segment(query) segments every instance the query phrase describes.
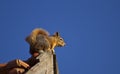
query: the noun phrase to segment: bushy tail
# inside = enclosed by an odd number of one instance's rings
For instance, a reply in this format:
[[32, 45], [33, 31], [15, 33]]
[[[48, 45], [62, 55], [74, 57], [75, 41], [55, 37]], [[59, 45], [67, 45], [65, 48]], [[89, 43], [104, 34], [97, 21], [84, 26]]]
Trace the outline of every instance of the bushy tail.
[[41, 34], [41, 35], [45, 36], [49, 36], [49, 32], [41, 28], [37, 28], [33, 30], [30, 35], [26, 37], [26, 41], [31, 45], [33, 45], [36, 41], [36, 37]]

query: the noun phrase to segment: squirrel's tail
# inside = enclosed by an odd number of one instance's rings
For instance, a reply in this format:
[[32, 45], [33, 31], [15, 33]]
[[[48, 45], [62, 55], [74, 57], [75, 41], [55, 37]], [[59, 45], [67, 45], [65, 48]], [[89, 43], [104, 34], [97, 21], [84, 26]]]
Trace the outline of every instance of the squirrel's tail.
[[32, 35], [36, 36], [40, 34], [45, 35], [43, 36], [48, 36], [49, 34], [47, 31], [41, 28], [37, 28], [33, 30], [31, 34]]
[[45, 36], [49, 36], [49, 32], [41, 28], [37, 28], [33, 30], [30, 35], [26, 37], [26, 41], [31, 45], [33, 45], [36, 41], [36, 37], [41, 34], [41, 35]]

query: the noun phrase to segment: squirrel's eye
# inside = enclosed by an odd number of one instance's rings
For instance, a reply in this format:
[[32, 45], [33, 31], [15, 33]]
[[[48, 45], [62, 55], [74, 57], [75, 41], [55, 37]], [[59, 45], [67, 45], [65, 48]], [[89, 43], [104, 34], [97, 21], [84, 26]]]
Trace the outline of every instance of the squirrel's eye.
[[63, 40], [61, 37], [60, 40]]

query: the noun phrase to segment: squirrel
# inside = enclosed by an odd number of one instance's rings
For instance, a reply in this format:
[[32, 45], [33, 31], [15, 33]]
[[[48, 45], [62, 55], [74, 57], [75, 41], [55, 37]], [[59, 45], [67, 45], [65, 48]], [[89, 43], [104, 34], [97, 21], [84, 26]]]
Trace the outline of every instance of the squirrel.
[[52, 35], [49, 35], [49, 32], [41, 28], [37, 28], [33, 30], [30, 35], [26, 37], [26, 41], [29, 43], [30, 47], [30, 54], [31, 54], [35, 52], [39, 52], [39, 50], [47, 51], [45, 50], [49, 51], [49, 50], [53, 52], [54, 53], [55, 52], [54, 49], [56, 47], [61, 47], [65, 46], [65, 44], [64, 40], [60, 35], [58, 32], [54, 32], [56, 33]]

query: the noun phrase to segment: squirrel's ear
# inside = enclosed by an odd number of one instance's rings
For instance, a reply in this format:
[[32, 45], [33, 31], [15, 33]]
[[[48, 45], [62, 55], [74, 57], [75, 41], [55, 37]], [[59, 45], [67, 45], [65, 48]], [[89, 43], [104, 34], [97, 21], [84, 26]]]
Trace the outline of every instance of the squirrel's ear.
[[57, 32], [56, 31], [55, 36], [59, 36], [59, 32]]

